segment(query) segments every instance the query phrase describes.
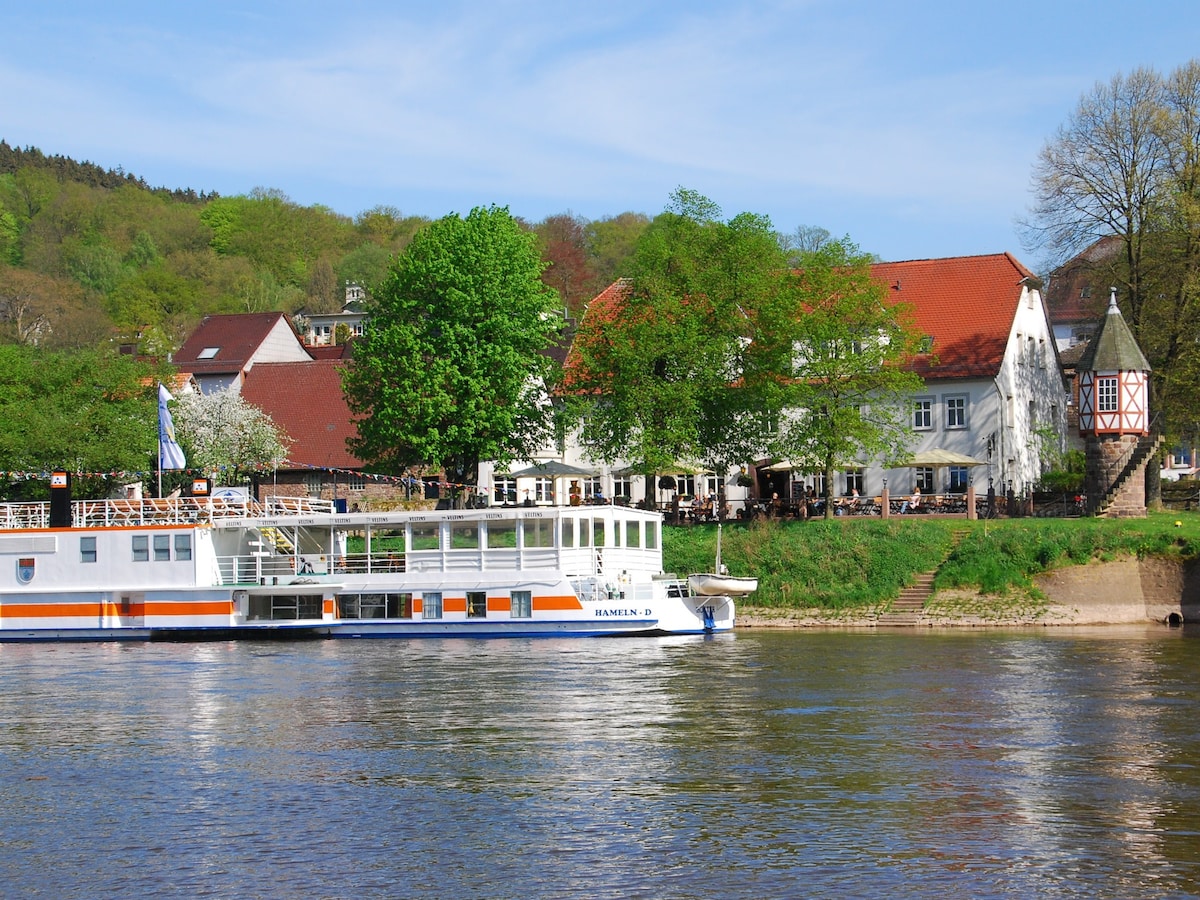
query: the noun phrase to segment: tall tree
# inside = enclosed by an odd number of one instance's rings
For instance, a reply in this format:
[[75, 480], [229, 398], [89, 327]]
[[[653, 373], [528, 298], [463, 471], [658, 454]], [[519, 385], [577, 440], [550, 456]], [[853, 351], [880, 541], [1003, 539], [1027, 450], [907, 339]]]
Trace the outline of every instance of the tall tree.
[[521, 229], [505, 207], [475, 208], [464, 218], [452, 214], [419, 231], [374, 293], [376, 306], [344, 377], [344, 390], [357, 424], [356, 454], [385, 471], [400, 471], [415, 464], [444, 468], [455, 483], [476, 484], [480, 460], [507, 461], [530, 458], [547, 433], [551, 411], [544, 394], [553, 377], [553, 364], [546, 352], [561, 329], [557, 295], [540, 280], [542, 266], [533, 235]]
[[753, 339], [746, 351], [746, 380], [772, 424], [766, 446], [772, 455], [789, 459], [801, 470], [824, 474], [826, 517], [833, 516], [834, 472], [858, 461], [864, 464], [876, 458], [896, 459], [906, 451], [911, 435], [909, 412], [911, 397], [922, 389], [922, 379], [904, 364], [919, 349], [920, 335], [913, 322], [911, 310], [888, 299], [886, 288], [871, 278], [871, 259], [846, 238], [826, 241], [800, 257], [798, 269], [785, 276], [782, 289], [771, 297], [773, 302], [756, 310]]
[[567, 213], [548, 217], [534, 227], [546, 267], [542, 276], [544, 282], [558, 291], [563, 305], [574, 315], [580, 314], [585, 304], [594, 294], [595, 281], [587, 251], [586, 223], [578, 217]]
[[[1122, 250], [1107, 275], [1118, 288], [1124, 314], [1152, 366], [1153, 428], [1175, 435], [1194, 431], [1200, 410], [1196, 387], [1200, 387], [1200, 197], [1197, 169], [1197, 137], [1200, 132], [1200, 64], [1193, 59], [1166, 78], [1145, 67], [1097, 85], [1043, 149], [1034, 174], [1036, 197], [1034, 239], [1042, 239], [1061, 255], [1077, 251], [1101, 237], [1116, 235]], [[1156, 459], [1147, 468], [1148, 501], [1155, 504], [1160, 484]]]
[[155, 376], [163, 374], [131, 356], [97, 351], [54, 352], [35, 347], [0, 346], [0, 416], [7, 425], [0, 432], [0, 468], [11, 479], [3, 492], [9, 500], [48, 496], [48, 487], [39, 474], [60, 467], [75, 473], [74, 494], [81, 499], [107, 496], [117, 479], [128, 480], [151, 473], [157, 445]]
[[638, 241], [629, 280], [594, 302], [575, 341], [564, 387], [580, 423], [581, 442], [592, 454], [609, 462], [625, 460], [649, 475], [682, 462], [701, 462], [718, 471], [750, 456], [759, 435], [740, 376], [741, 358], [749, 338], [753, 313], [777, 288], [785, 260], [767, 219], [747, 213], [723, 222], [718, 206], [696, 192], [681, 189], [674, 193], [668, 210], [656, 218]]
[[1163, 140], [1163, 83], [1154, 70], [1141, 67], [1127, 76], [1117, 75], [1108, 84], [1098, 83], [1090, 94], [1084, 96], [1066, 123], [1042, 149], [1034, 173], [1036, 237], [1045, 240], [1051, 251], [1063, 256], [1073, 255], [1101, 237], [1112, 234], [1122, 237], [1125, 260], [1125, 292], [1130, 322], [1136, 333], [1140, 326], [1146, 276], [1145, 245], [1164, 199], [1162, 191], [1169, 155]]

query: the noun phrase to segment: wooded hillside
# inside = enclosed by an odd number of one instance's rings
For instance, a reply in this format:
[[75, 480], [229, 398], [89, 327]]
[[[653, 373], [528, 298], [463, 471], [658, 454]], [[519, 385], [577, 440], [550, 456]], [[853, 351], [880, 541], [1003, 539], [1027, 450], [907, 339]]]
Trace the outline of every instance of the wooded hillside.
[[[207, 314], [270, 311], [322, 313], [341, 309], [347, 282], [371, 288], [382, 280], [392, 259], [429, 220], [382, 204], [350, 218], [321, 205], [299, 206], [277, 189], [256, 188], [245, 195], [226, 196], [191, 188], [152, 187], [135, 174], [29, 148], [15, 148], [0, 139], [0, 342], [59, 349], [112, 347], [135, 343], [141, 353], [166, 357]], [[559, 292], [563, 305], [577, 313], [588, 300], [621, 273], [635, 240], [650, 220], [643, 214], [628, 212], [592, 222], [566, 213], [523, 225], [537, 233], [546, 269], [542, 278]]]

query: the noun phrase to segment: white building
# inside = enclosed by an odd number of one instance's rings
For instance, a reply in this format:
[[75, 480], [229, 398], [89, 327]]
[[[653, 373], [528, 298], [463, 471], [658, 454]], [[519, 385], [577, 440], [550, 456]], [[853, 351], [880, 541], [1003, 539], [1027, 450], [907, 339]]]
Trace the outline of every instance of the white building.
[[[875, 264], [872, 272], [896, 300], [911, 304], [929, 350], [914, 361], [915, 370], [925, 379], [925, 389], [911, 399], [912, 453], [940, 449], [974, 458], [983, 464], [975, 467], [884, 468], [880, 459], [836, 474], [835, 495], [856, 489], [864, 496], [879, 495], [886, 485], [892, 496], [909, 493], [919, 484], [924, 494], [961, 493], [971, 483], [982, 496], [991, 481], [998, 492], [1031, 490], [1043, 471], [1044, 459], [1063, 449], [1068, 396], [1039, 282], [1030, 271], [1007, 253], [990, 255]], [[580, 448], [569, 441], [566, 447], [551, 449], [532, 462], [554, 461], [579, 469], [577, 473], [502, 478], [488, 463], [481, 467], [480, 484], [495, 502], [568, 503], [572, 480], [585, 500], [594, 493], [641, 502], [648, 492], [657, 502], [669, 502], [673, 496], [716, 495], [721, 487], [735, 510], [748, 498], [787, 497], [802, 483], [822, 489], [814, 475], [789, 471], [770, 459], [746, 460], [747, 486], [738, 485], [738, 469], [727, 472], [674, 471], [675, 490], [664, 490], [620, 464], [607, 466], [588, 459]], [[579, 331], [589, 328], [588, 317], [623, 301], [625, 288], [619, 281], [592, 300]]]

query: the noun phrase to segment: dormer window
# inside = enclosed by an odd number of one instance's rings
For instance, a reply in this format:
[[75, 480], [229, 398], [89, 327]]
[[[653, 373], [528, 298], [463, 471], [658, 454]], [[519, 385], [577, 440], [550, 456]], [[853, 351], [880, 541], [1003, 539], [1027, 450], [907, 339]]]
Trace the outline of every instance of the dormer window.
[[220, 351], [220, 347], [206, 347], [198, 354], [197, 359], [203, 360], [214, 359]]
[[931, 335], [924, 335], [919, 342], [918, 353], [926, 354], [932, 352], [934, 341], [934, 337]]

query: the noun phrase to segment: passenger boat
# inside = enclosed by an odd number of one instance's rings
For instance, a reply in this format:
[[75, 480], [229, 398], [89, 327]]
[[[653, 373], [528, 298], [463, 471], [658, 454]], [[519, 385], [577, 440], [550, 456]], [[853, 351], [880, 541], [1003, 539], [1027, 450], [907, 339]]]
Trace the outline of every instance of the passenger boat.
[[58, 501], [49, 502], [0, 505], [0, 602], [0, 640], [167, 640], [283, 637], [580, 636], [712, 633], [733, 628], [736, 604], [731, 596], [693, 593], [686, 581], [662, 573], [662, 519], [659, 513], [620, 506], [505, 508], [342, 513], [329, 501], [276, 497], [261, 502], [239, 498], [189, 497], [149, 500]]

